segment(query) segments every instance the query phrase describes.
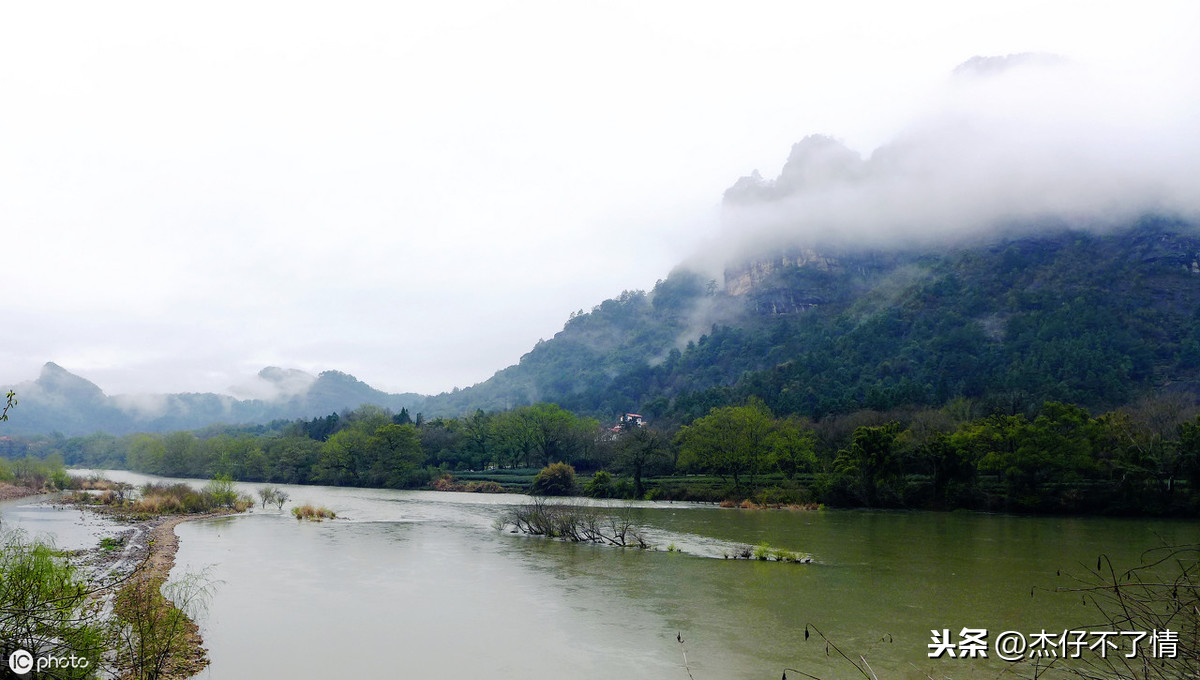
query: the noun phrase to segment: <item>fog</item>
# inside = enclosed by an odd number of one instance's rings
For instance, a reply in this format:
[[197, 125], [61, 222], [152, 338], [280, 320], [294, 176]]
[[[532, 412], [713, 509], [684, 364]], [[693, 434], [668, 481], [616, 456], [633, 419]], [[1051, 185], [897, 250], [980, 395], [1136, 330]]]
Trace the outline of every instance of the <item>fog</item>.
[[1195, 221], [1200, 214], [1200, 129], [1195, 124], [1200, 108], [1195, 80], [1184, 78], [1167, 87], [1153, 74], [1099, 68], [1053, 55], [1023, 54], [970, 59], [948, 74], [924, 110], [903, 126], [893, 139], [864, 155], [832, 137], [812, 134], [795, 144], [777, 179], [765, 180], [758, 174], [741, 178], [726, 194], [721, 251], [728, 254], [730, 240], [740, 243], [739, 257], [777, 246], [924, 246], [1066, 226], [1103, 230], [1151, 213]]
[[[266, 365], [317, 374], [335, 368], [390, 392], [436, 393], [482, 381], [561, 329], [569, 314], [633, 288], [647, 289], [689, 255], [826, 232], [848, 239], [953, 237], [991, 224], [1054, 212], [1100, 221], [1153, 206], [1191, 210], [1195, 189], [1196, 40], [1200, 8], [1189, 2], [1147, 2], [1133, 9], [1077, 2], [913, 3], [759, 3], [746, 7], [674, 3], [490, 2], [309, 4], [217, 1], [191, 7], [150, 2], [21, 4], [5, 7], [0, 45], [0, 238], [6, 287], [0, 299], [0, 385], [32, 380], [46, 360], [93, 381], [110, 394], [209, 391], [268, 398], [303, 390], [304, 380], [282, 384], [253, 378]], [[778, 197], [752, 207], [722, 207], [722, 192], [756, 167], [776, 176], [792, 144], [817, 133], [848, 148], [843, 176], [816, 162]], [[976, 77], [951, 74], [972, 55], [1059, 54], [1061, 64]]]

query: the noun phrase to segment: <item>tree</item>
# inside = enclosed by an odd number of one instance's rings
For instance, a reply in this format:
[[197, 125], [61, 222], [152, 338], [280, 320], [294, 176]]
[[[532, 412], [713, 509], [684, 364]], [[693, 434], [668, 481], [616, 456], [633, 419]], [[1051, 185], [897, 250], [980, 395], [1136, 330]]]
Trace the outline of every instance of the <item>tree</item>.
[[678, 436], [680, 447], [680, 466], [686, 469], [694, 469], [732, 478], [735, 485], [740, 485], [740, 477], [747, 474], [752, 476], [761, 470], [767, 458], [768, 438], [772, 428], [772, 420], [770, 412], [761, 400], [753, 399], [745, 406], [713, 408], [709, 414], [682, 428]]
[[835, 460], [835, 473], [844, 481], [849, 483], [851, 488], [867, 506], [874, 507], [880, 504], [880, 488], [890, 485], [899, 470], [899, 458], [895, 454], [895, 441], [901, 430], [900, 423], [893, 421], [883, 426], [875, 427], [860, 427], [855, 431], [850, 447], [839, 452]]
[[1049, 481], [1073, 481], [1079, 477], [1096, 469], [1092, 451], [1092, 439], [1096, 426], [1086, 411], [1077, 406], [1053, 402], [1046, 402], [1032, 423], [1020, 416], [995, 423], [1008, 431], [1003, 434], [1005, 445], [986, 452], [978, 461], [979, 470], [1001, 473], [1006, 483], [1009, 501], [1030, 508], [1040, 502], [1040, 485]]
[[258, 494], [261, 500], [262, 506], [264, 509], [268, 503], [275, 503], [279, 492], [274, 486], [265, 486], [258, 489]]
[[592, 478], [584, 482], [584, 493], [588, 496], [594, 498], [609, 498], [613, 496], [614, 492], [611, 474], [603, 470], [599, 470], [594, 473]]
[[372, 460], [365, 479], [360, 478], [360, 482], [365, 482], [371, 486], [385, 486], [393, 488], [401, 488], [408, 485], [409, 475], [425, 461], [417, 428], [413, 425], [386, 424], [377, 428], [368, 443], [369, 448], [368, 455]]
[[562, 496], [571, 495], [576, 489], [576, 475], [573, 467], [566, 463], [556, 462], [544, 467], [535, 477], [531, 486], [530, 494], [545, 496]]
[[634, 494], [639, 499], [643, 498], [645, 491], [643, 484], [643, 474], [656, 464], [665, 464], [668, 460], [669, 445], [665, 436], [660, 432], [649, 427], [636, 427], [622, 433], [617, 444], [618, 451], [615, 463], [618, 470], [629, 473], [634, 482]]
[[89, 660], [86, 667], [47, 669], [37, 677], [64, 678], [90, 678], [95, 676], [105, 648], [103, 630], [91, 600], [96, 591], [84, 581], [73, 567], [56, 555], [52, 546], [40, 541], [30, 541], [17, 531], [6, 535], [0, 545], [0, 658], [7, 659], [14, 650], [22, 649], [44, 655], [81, 657]]
[[[238, 494], [232, 478], [227, 475], [215, 475], [204, 488], [203, 493], [211, 497], [214, 503], [221, 507], [231, 508], [238, 500]], [[252, 505], [252, 499], [248, 502]]]
[[290, 495], [285, 491], [281, 490], [277, 490], [274, 495], [274, 501], [277, 506], [277, 509], [281, 510], [283, 505], [290, 499]]
[[313, 479], [320, 483], [336, 486], [351, 486], [358, 483], [358, 474], [356, 462], [369, 447], [369, 437], [358, 427], [351, 426], [336, 433], [322, 444], [317, 462], [313, 467]]
[[776, 465], [789, 479], [793, 479], [797, 472], [811, 470], [817, 463], [815, 451], [816, 435], [804, 420], [793, 416], [776, 423], [768, 438], [772, 459]]

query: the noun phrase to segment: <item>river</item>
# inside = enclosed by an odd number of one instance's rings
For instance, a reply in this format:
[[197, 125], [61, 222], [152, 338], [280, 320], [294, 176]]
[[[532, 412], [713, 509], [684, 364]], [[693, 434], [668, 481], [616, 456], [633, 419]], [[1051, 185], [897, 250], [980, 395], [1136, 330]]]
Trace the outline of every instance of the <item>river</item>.
[[[310, 502], [336, 510], [339, 520], [299, 523], [286, 511], [257, 509], [248, 515], [184, 523], [176, 527], [181, 543], [172, 580], [199, 573], [215, 588], [200, 624], [213, 664], [197, 678], [329, 677], [687, 679], [776, 678], [788, 667], [822, 678], [863, 677], [812, 629], [806, 642], [805, 626], [811, 623], [851, 656], [863, 655], [880, 678], [997, 677], [1007, 663], [992, 659], [929, 659], [930, 629], [1056, 630], [1101, 622], [1076, 596], [1052, 592], [1107, 554], [1117, 563], [1132, 566], [1141, 552], [1163, 542], [1196, 542], [1196, 523], [1185, 521], [914, 512], [742, 510], [672, 503], [615, 503], [610, 511], [630, 513], [661, 549], [673, 544], [682, 552], [650, 551], [563, 543], [496, 530], [494, 520], [509, 506], [529, 500], [524, 496], [285, 486], [292, 504]], [[17, 501], [0, 505], [4, 524], [55, 535], [62, 548], [95, 543], [111, 524], [79, 513]], [[812, 565], [722, 559], [740, 545], [764, 542], [813, 555]], [[110, 478], [138, 483], [150, 477], [113, 470]]]

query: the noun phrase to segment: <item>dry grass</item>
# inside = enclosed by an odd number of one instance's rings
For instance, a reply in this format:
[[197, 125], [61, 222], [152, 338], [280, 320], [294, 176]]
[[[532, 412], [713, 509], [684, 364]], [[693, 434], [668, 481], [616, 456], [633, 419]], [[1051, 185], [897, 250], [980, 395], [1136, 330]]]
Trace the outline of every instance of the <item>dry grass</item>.
[[115, 490], [120, 484], [98, 475], [94, 475], [87, 478], [73, 478], [74, 482], [71, 487], [79, 490], [92, 491], [106, 491]]
[[719, 506], [723, 508], [735, 508], [752, 510], [775, 509], [779, 509], [803, 511], [812, 511], [825, 509], [823, 504], [813, 502], [807, 503], [773, 503], [761, 504], [748, 499], [743, 500], [739, 502], [733, 500], [727, 499], [720, 502]]
[[292, 514], [299, 520], [306, 520], [319, 522], [325, 519], [336, 519], [336, 513], [325, 507], [319, 507], [308, 504], [297, 506], [292, 508]]
[[135, 494], [129, 485], [120, 483], [109, 483], [99, 494], [83, 490], [74, 492], [66, 497], [65, 501], [89, 506], [100, 505], [114, 513], [143, 517], [208, 513], [224, 510], [243, 512], [253, 506], [253, 500], [247, 496], [230, 493], [219, 495], [206, 490], [196, 490], [184, 483], [168, 484], [146, 484]]
[[451, 475], [447, 474], [434, 480], [429, 483], [430, 488], [439, 491], [482, 493], [505, 493], [506, 489], [498, 483], [494, 481], [469, 481], [465, 483], [455, 481]]

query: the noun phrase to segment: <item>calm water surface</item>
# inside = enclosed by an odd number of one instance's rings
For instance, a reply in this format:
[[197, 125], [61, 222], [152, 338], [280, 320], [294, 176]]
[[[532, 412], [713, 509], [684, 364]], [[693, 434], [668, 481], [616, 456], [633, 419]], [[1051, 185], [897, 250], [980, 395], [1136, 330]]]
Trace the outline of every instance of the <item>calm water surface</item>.
[[[476, 678], [687, 678], [682, 651], [696, 680], [779, 677], [786, 666], [825, 678], [862, 677], [847, 663], [828, 656], [820, 638], [803, 639], [805, 623], [815, 624], [842, 649], [865, 656], [881, 678], [995, 677], [1007, 667], [999, 661], [927, 659], [930, 629], [970, 627], [1034, 632], [1098, 622], [1076, 597], [1041, 590], [1070, 584], [1067, 573], [1082, 574], [1102, 551], [1131, 566], [1142, 551], [1164, 541], [1197, 541], [1200, 535], [1195, 522], [1088, 518], [1037, 518], [963, 513], [746, 511], [682, 504], [639, 504], [612, 509], [632, 513], [660, 547], [674, 543], [683, 554], [566, 544], [497, 531], [492, 524], [505, 507], [526, 501], [523, 496], [285, 486], [293, 502], [326, 505], [346, 519], [308, 524], [275, 510], [179, 525], [180, 549], [172, 579], [201, 572], [217, 586], [201, 625], [213, 664], [199, 678], [332, 677]], [[64, 511], [17, 502], [0, 507], [5, 522], [60, 535], [59, 542], [87, 543], [109, 530], [107, 523]], [[812, 554], [810, 566], [720, 559], [739, 545], [763, 542]], [[138, 483], [148, 477], [113, 471], [109, 477]]]

